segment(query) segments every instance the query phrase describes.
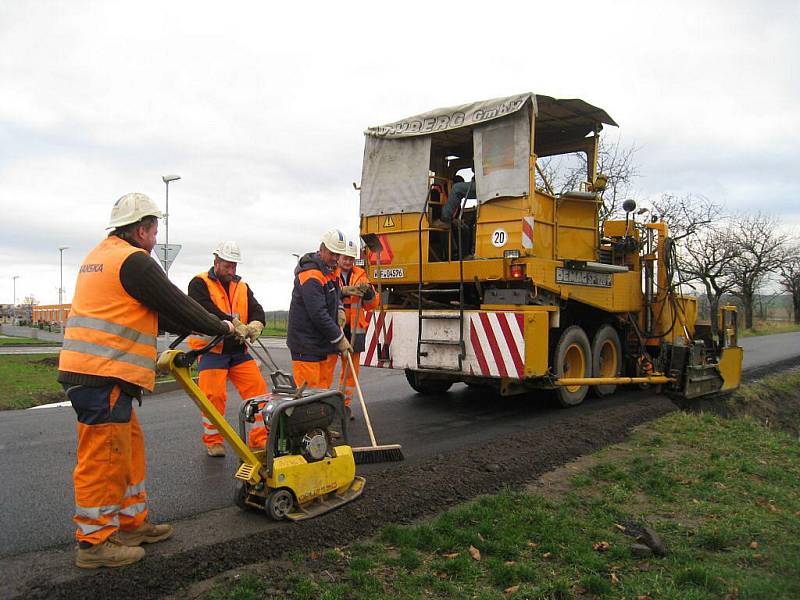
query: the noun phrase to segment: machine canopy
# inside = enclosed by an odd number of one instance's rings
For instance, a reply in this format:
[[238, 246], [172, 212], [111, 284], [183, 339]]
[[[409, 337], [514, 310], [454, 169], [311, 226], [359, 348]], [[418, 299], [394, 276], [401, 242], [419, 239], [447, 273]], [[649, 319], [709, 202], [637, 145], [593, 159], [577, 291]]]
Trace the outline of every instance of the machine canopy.
[[[428, 193], [430, 172], [441, 174], [444, 165], [472, 166], [475, 173], [478, 203], [482, 203], [497, 197], [516, 197], [529, 195], [529, 171], [531, 110], [536, 117], [536, 149], [538, 155], [541, 144], [569, 139], [579, 140], [599, 130], [603, 124], [617, 125], [604, 111], [577, 99], [560, 100], [530, 93], [516, 95], [438, 109], [388, 124], [367, 128], [362, 174], [360, 212], [364, 216], [392, 213], [422, 211]], [[550, 154], [545, 147], [541, 155]]]

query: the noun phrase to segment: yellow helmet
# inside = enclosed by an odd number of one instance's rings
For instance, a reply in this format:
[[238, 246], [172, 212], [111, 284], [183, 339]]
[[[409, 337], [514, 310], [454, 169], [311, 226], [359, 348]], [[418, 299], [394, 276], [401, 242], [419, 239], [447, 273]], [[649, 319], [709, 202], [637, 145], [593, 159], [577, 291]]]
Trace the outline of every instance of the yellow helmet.
[[162, 218], [163, 214], [154, 202], [147, 195], [140, 193], [130, 193], [123, 196], [116, 201], [112, 209], [109, 224], [107, 229], [113, 229], [137, 222], [143, 218], [149, 216], [153, 216], [157, 218]]

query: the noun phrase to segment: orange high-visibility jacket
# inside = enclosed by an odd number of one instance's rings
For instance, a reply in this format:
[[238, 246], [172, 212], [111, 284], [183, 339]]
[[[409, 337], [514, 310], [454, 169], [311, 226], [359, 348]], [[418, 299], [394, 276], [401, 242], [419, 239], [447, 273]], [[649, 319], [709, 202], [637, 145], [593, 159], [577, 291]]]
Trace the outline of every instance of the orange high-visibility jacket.
[[[369, 301], [362, 300], [358, 318], [358, 322], [357, 327], [366, 330], [368, 323], [365, 312], [373, 310], [379, 306], [380, 300], [376, 291], [373, 299]], [[345, 282], [343, 277], [340, 272], [340, 284], [342, 287], [347, 285], [356, 286], [362, 283], [369, 283], [368, 277], [366, 271], [362, 268], [354, 265], [350, 273], [349, 283]], [[346, 296], [342, 295], [342, 303], [344, 307], [347, 321], [352, 326], [354, 322], [356, 305], [359, 298], [355, 296]]]
[[[240, 278], [229, 281], [227, 293], [220, 281], [209, 277], [209, 273], [205, 271], [196, 276], [204, 281], [208, 289], [210, 297], [215, 306], [224, 313], [228, 314], [245, 324], [249, 323], [248, 306], [248, 288], [246, 283]], [[189, 348], [194, 349], [202, 349], [212, 338], [192, 336], [189, 340]], [[217, 353], [221, 353], [223, 348], [223, 342], [214, 347], [211, 351]]]
[[120, 269], [125, 260], [135, 252], [146, 252], [115, 236], [110, 236], [97, 245], [85, 258], [80, 268], [75, 292], [67, 322], [58, 370], [95, 376], [116, 378], [150, 390], [154, 388], [158, 314], [128, 294], [120, 282]]

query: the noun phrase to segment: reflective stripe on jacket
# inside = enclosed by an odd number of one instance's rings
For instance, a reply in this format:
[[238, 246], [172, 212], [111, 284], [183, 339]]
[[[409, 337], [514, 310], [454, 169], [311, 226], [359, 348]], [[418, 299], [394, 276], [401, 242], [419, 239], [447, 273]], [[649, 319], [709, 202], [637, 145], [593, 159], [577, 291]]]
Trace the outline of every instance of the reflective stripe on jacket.
[[[240, 320], [244, 324], [249, 323], [248, 306], [248, 286], [241, 278], [235, 278], [229, 283], [227, 293], [220, 281], [209, 276], [209, 272], [202, 272], [196, 276], [205, 282], [210, 297], [215, 306], [222, 312]], [[189, 348], [194, 349], [202, 348], [213, 338], [198, 336], [192, 336], [189, 340]], [[219, 343], [211, 351], [217, 353], [222, 353], [223, 343]]]
[[95, 376], [116, 378], [150, 390], [154, 388], [158, 314], [128, 294], [120, 282], [120, 267], [131, 254], [144, 251], [115, 236], [109, 236], [91, 251], [84, 260], [80, 268], [71, 308], [66, 325], [58, 370]]
[[[354, 265], [350, 273], [349, 282], [345, 281], [344, 273], [340, 273], [340, 286], [357, 286], [362, 283], [370, 283], [366, 271], [362, 268]], [[366, 330], [368, 323], [365, 312], [374, 310], [379, 306], [380, 300], [373, 287], [374, 296], [370, 301], [362, 300], [358, 318], [358, 328]], [[358, 296], [350, 296], [342, 295], [342, 302], [346, 315], [347, 322], [352, 327], [355, 317], [355, 308], [358, 300]]]

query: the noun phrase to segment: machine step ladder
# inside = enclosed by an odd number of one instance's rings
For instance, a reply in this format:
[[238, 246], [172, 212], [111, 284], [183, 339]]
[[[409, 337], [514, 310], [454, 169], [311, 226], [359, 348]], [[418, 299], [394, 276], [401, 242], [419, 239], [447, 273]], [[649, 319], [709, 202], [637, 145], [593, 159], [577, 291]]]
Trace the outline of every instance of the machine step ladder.
[[[430, 197], [429, 193], [418, 223], [418, 271], [419, 275], [417, 300], [418, 308], [417, 353], [417, 365], [418, 369], [458, 372], [462, 371], [466, 352], [464, 336], [464, 283], [462, 246], [460, 237], [461, 227], [461, 217], [459, 212], [457, 230], [459, 234], [458, 254], [459, 264], [459, 280], [457, 288], [426, 288], [425, 284], [422, 237], [423, 233], [422, 226], [424, 218], [427, 214]], [[424, 322], [447, 321], [458, 320], [458, 337], [443, 338], [424, 337]], [[451, 347], [457, 350], [457, 365], [446, 365], [425, 363], [423, 359], [429, 358], [431, 349], [437, 347]], [[441, 309], [425, 312], [424, 308], [425, 300], [457, 295], [458, 312], [445, 312]]]

